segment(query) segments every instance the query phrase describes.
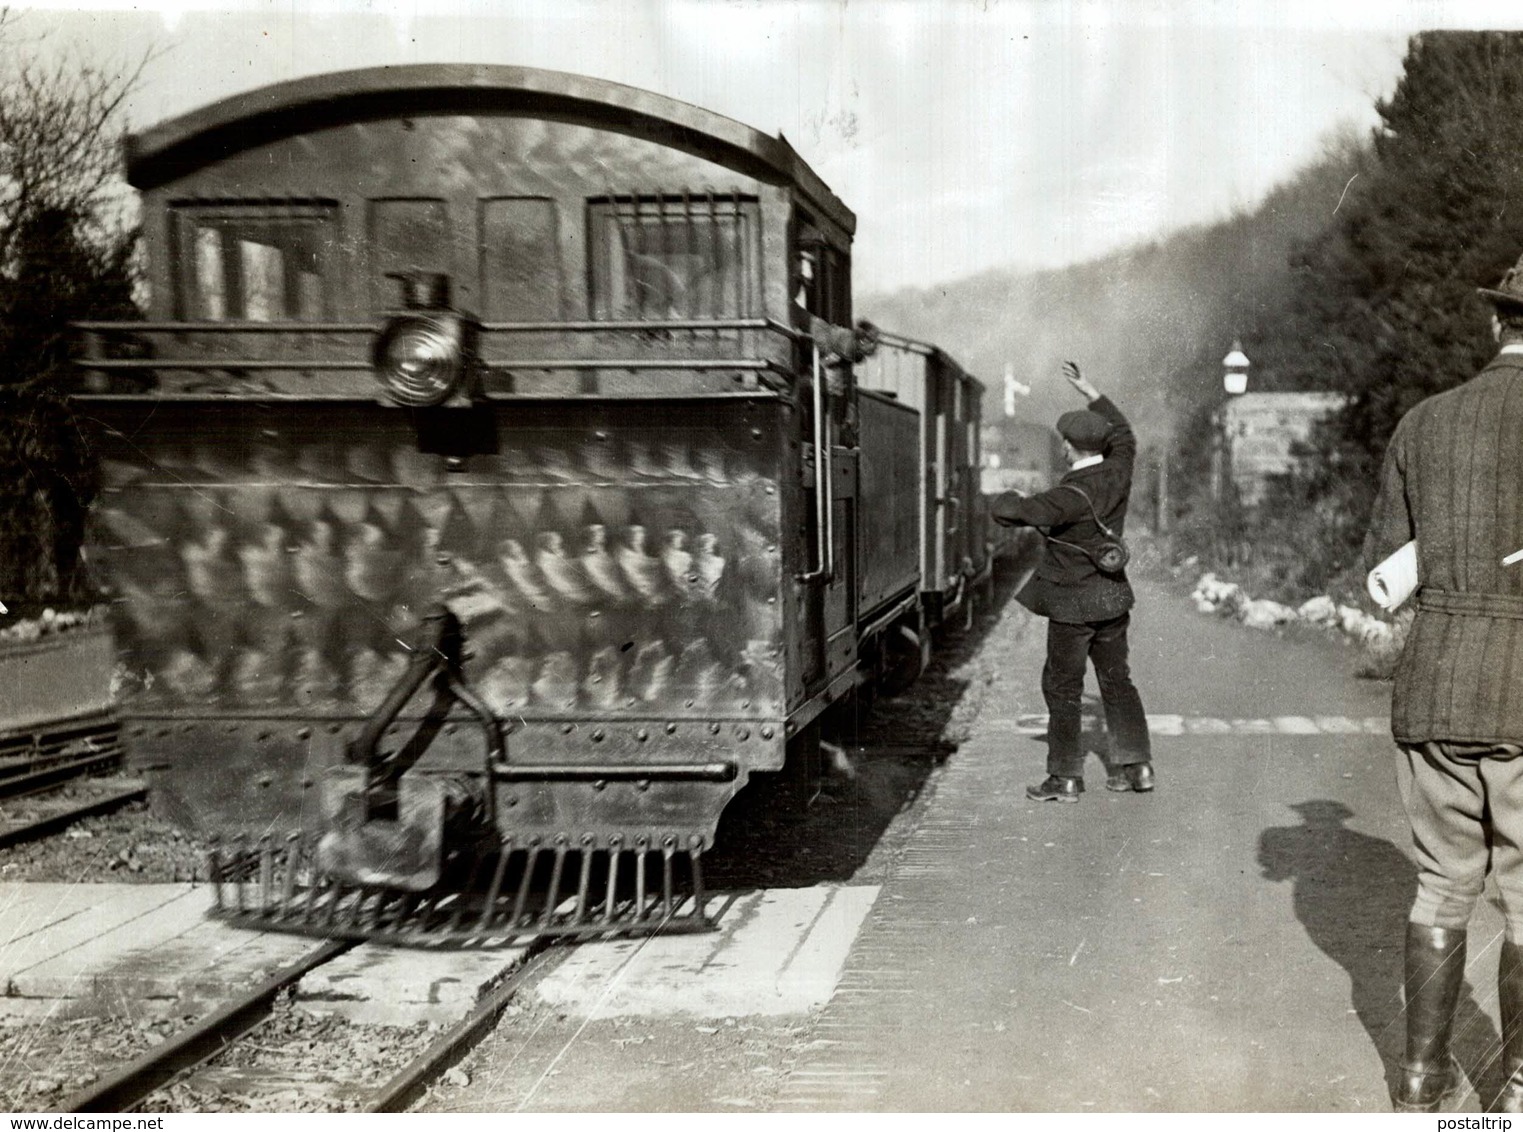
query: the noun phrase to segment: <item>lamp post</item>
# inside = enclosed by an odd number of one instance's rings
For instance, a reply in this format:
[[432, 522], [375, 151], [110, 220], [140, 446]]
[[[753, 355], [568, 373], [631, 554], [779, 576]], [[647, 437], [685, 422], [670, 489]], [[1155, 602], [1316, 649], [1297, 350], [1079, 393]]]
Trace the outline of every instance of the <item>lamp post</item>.
[[[1214, 412], [1215, 431], [1212, 470], [1212, 497], [1221, 503], [1225, 495], [1231, 474], [1231, 440], [1226, 405], [1224, 401]], [[1229, 397], [1243, 394], [1247, 387], [1247, 372], [1251, 363], [1242, 350], [1240, 340], [1234, 339], [1231, 350], [1223, 359], [1223, 387]]]
[[[1235, 338], [1228, 354], [1222, 359], [1223, 373], [1223, 388], [1228, 398], [1216, 410], [1217, 423], [1213, 477], [1214, 497], [1218, 505], [1217, 531], [1218, 543], [1218, 558], [1230, 565], [1237, 565], [1238, 515], [1236, 484], [1234, 480], [1231, 424], [1227, 401], [1246, 392], [1250, 361], [1242, 349], [1240, 340]], [[1224, 530], [1223, 526], [1231, 526], [1231, 531]]]
[[1222, 360], [1224, 371], [1223, 380], [1225, 391], [1228, 395], [1240, 395], [1246, 391], [1248, 372], [1251, 362], [1242, 350], [1240, 340], [1234, 339], [1231, 350]]

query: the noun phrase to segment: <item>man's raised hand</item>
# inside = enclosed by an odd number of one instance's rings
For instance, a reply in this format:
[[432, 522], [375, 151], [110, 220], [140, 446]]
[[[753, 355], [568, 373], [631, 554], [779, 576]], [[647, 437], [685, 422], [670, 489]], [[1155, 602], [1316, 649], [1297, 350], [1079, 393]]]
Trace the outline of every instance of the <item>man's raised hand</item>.
[[1065, 360], [1062, 364], [1064, 376], [1075, 389], [1088, 400], [1092, 401], [1098, 398], [1100, 394], [1093, 384], [1083, 377], [1078, 365], [1072, 361]]

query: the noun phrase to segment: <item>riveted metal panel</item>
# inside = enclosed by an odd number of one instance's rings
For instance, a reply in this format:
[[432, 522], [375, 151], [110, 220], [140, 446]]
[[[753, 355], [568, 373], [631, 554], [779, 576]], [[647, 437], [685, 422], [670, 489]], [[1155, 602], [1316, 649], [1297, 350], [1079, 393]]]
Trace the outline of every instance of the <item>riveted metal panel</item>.
[[888, 341], [855, 369], [859, 388], [883, 394], [918, 412], [917, 431], [914, 445], [917, 473], [915, 512], [919, 530], [918, 540], [919, 550], [918, 570], [923, 590], [937, 589], [938, 512], [936, 483], [937, 473], [935, 439], [936, 409], [936, 386], [933, 380], [933, 360], [924, 349]]
[[[782, 768], [786, 730], [782, 720], [726, 719], [682, 720], [653, 717], [537, 719], [512, 720], [506, 774], [496, 787], [500, 830], [519, 839], [592, 833], [601, 845], [614, 835], [631, 845], [642, 835], [657, 843], [670, 831], [683, 831], [683, 846], [695, 831], [709, 844], [721, 809], [755, 771]], [[230, 835], [283, 837], [316, 826], [324, 771], [343, 762], [343, 745], [359, 730], [360, 718], [305, 719], [291, 715], [218, 715], [184, 709], [174, 714], [136, 716], [123, 730], [134, 768], [150, 776], [161, 811], [191, 828]], [[468, 718], [444, 722], [416, 774], [486, 773], [481, 735]], [[382, 746], [402, 744], [417, 724], [411, 720], [388, 729]], [[595, 773], [577, 775], [578, 767], [595, 768]]]
[[[781, 423], [790, 416], [782, 402], [763, 397], [737, 403], [517, 404], [492, 408], [496, 451], [458, 458], [419, 450], [413, 418], [400, 411], [360, 405], [158, 406], [149, 432], [137, 406], [121, 405], [106, 438], [105, 489], [95, 511], [90, 554], [116, 591], [114, 624], [128, 681], [124, 712], [140, 718], [251, 717], [353, 722], [375, 708], [401, 670], [430, 603], [445, 600], [465, 625], [467, 678], [504, 720], [781, 720], [791, 697], [782, 625], [785, 551], [780, 524]], [[154, 739], [155, 756], [177, 765], [206, 757], [201, 736], [173, 729]], [[662, 731], [663, 757], [684, 760]], [[242, 756], [266, 766], [269, 754]]]
[[498, 711], [590, 709], [621, 711], [641, 705], [775, 715], [782, 710], [776, 600], [780, 570], [774, 401], [758, 400], [715, 414], [696, 404], [639, 405], [578, 412], [553, 404], [518, 404], [495, 411], [497, 452], [459, 458], [422, 451], [407, 413], [363, 406], [294, 406], [239, 412], [207, 407], [159, 406], [152, 437], [114, 429], [91, 553], [120, 591], [117, 622], [137, 684], [134, 703], [276, 704], [323, 714], [373, 708], [430, 602], [444, 597], [462, 618], [473, 653], [466, 670]]

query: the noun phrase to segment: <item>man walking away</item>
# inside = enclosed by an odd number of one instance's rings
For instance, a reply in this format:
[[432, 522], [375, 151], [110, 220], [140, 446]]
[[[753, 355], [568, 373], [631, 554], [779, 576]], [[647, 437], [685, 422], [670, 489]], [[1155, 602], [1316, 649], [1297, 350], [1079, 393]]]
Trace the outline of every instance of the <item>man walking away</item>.
[[1452, 1019], [1464, 974], [1467, 925], [1488, 873], [1494, 874], [1507, 927], [1500, 950], [1499, 997], [1506, 1085], [1497, 1100], [1500, 1111], [1523, 1112], [1523, 695], [1523, 565], [1507, 562], [1523, 544], [1523, 266], [1521, 259], [1496, 289], [1480, 292], [1494, 304], [1492, 327], [1501, 351], [1472, 381], [1422, 401], [1402, 418], [1390, 441], [1364, 548], [1367, 567], [1416, 539], [1419, 582], [1415, 620], [1396, 670], [1392, 710], [1399, 788], [1412, 830], [1419, 882], [1405, 937], [1406, 1052], [1394, 1104], [1400, 1111], [1433, 1111], [1465, 1081], [1448, 1048]]
[[1033, 578], [1017, 598], [1035, 613], [1048, 618], [1047, 654], [1041, 684], [1049, 715], [1047, 778], [1026, 790], [1030, 799], [1074, 803], [1083, 791], [1082, 695], [1087, 665], [1093, 660], [1110, 738], [1108, 790], [1146, 792], [1155, 788], [1149, 737], [1142, 701], [1129, 672], [1127, 635], [1134, 595], [1123, 570], [1106, 571], [1096, 561], [1096, 550], [1104, 540], [1121, 538], [1127, 510], [1137, 443], [1127, 419], [1108, 398], [1103, 397], [1072, 362], [1064, 362], [1064, 376], [1088, 400], [1089, 408], [1062, 414], [1057, 423], [1070, 469], [1053, 488], [1030, 496], [1008, 491], [995, 499], [990, 512], [998, 523], [1039, 527], [1047, 537], [1046, 549]]

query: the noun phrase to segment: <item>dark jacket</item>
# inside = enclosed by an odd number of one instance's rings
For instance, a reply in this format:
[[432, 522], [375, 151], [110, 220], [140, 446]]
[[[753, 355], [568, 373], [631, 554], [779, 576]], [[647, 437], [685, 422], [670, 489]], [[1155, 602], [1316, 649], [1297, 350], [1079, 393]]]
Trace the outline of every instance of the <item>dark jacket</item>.
[[1123, 532], [1137, 447], [1136, 438], [1125, 416], [1104, 396], [1087, 406], [1110, 421], [1113, 427], [1102, 451], [1103, 462], [1066, 473], [1055, 487], [1027, 497], [1011, 491], [998, 496], [991, 505], [991, 514], [999, 523], [1037, 527], [1050, 537], [1032, 580], [1017, 596], [1032, 611], [1056, 621], [1075, 623], [1108, 620], [1128, 611], [1135, 599], [1124, 573], [1102, 574], [1082, 551], [1049, 540], [1056, 539], [1079, 546], [1093, 546], [1104, 538], [1081, 491], [1093, 505], [1095, 514], [1117, 537]]
[[1468, 383], [1422, 401], [1401, 420], [1390, 442], [1363, 552], [1368, 569], [1412, 539], [1417, 539], [1419, 584], [1416, 618], [1396, 669], [1391, 727], [1397, 741], [1414, 743], [1432, 740], [1486, 743], [1523, 742], [1523, 562], [1503, 567], [1501, 558], [1523, 548], [1523, 354], [1501, 354]]

